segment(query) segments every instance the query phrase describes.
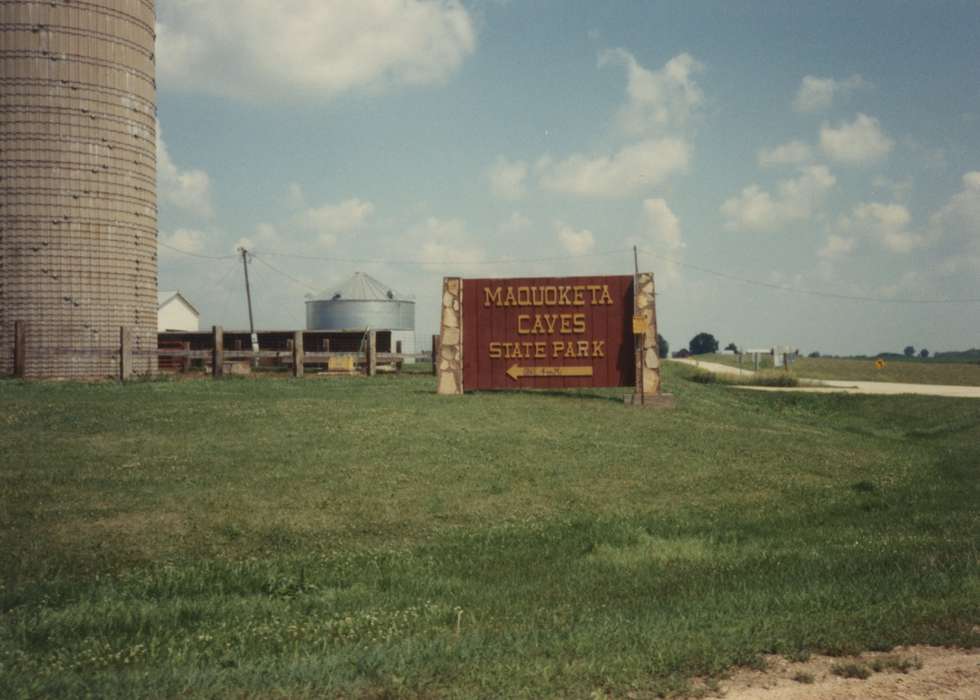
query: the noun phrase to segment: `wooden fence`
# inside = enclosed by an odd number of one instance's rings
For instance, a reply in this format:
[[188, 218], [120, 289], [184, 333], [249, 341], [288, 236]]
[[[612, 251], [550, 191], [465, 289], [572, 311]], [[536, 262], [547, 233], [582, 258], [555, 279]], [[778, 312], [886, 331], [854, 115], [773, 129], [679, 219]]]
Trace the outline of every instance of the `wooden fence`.
[[287, 366], [292, 376], [303, 377], [306, 365], [328, 365], [330, 358], [354, 356], [356, 368], [361, 368], [367, 376], [375, 376], [379, 366], [400, 366], [406, 360], [433, 360], [433, 374], [436, 366], [435, 358], [425, 353], [402, 353], [378, 352], [376, 331], [366, 331], [361, 352], [304, 351], [303, 331], [295, 331], [289, 348], [285, 350], [250, 350], [225, 348], [223, 327], [219, 326], [212, 327], [212, 348], [191, 350], [188, 343], [180, 343], [181, 347], [159, 347], [150, 349], [134, 347], [132, 327], [120, 327], [117, 347], [85, 348], [29, 348], [29, 327], [25, 322], [16, 321], [14, 325], [14, 377], [27, 377], [32, 356], [36, 354], [48, 357], [53, 355], [97, 357], [118, 360], [118, 379], [125, 382], [134, 378], [134, 358], [157, 357], [159, 366], [174, 370], [187, 368], [195, 361], [202, 361], [208, 367], [213, 378], [222, 378], [233, 362], [246, 362], [256, 365], [262, 360], [274, 360], [275, 366]]

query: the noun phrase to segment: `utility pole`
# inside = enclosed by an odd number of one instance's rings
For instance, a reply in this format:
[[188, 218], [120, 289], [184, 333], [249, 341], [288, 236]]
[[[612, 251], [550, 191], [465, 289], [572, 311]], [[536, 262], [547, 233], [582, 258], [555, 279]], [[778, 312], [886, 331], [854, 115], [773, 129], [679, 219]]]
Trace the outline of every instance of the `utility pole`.
[[[635, 392], [638, 394], [641, 405], [645, 405], [645, 388], [643, 382], [643, 362], [642, 357], [644, 340], [642, 335], [637, 335], [634, 330], [634, 353], [635, 375]], [[637, 246], [633, 245], [634, 267], [633, 306], [634, 323], [638, 313], [637, 300], [637, 296], [639, 291], [638, 284], [638, 255]]]
[[[239, 251], [242, 257], [248, 310], [251, 344], [253, 354], [259, 351], [257, 334], [255, 332], [248, 270], [248, 250], [244, 247], [240, 247]], [[258, 355], [253, 356], [253, 367], [258, 367]]]

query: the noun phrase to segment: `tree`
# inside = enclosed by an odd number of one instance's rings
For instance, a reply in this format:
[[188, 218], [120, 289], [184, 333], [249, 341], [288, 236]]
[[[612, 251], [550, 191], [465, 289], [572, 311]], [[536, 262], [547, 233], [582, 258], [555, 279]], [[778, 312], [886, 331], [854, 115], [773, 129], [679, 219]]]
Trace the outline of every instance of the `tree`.
[[914, 356], [915, 355], [915, 351], [914, 346], [910, 345], [905, 347], [903, 352], [905, 356], [910, 358]]
[[821, 353], [818, 351], [814, 351], [809, 354], [810, 359], [811, 358], [817, 358], [821, 357]]
[[737, 353], [738, 349], [735, 343], [734, 342], [730, 342], [724, 349], [727, 351], [731, 351]]
[[930, 353], [929, 353], [928, 349], [924, 348], [922, 348], [919, 353], [919, 357], [924, 359], [928, 358]]
[[661, 358], [667, 358], [669, 351], [669, 343], [663, 336], [658, 333], [657, 338], [658, 356]]
[[719, 345], [718, 341], [712, 334], [705, 332], [700, 332], [689, 342], [689, 350], [692, 355], [704, 354], [717, 352]]

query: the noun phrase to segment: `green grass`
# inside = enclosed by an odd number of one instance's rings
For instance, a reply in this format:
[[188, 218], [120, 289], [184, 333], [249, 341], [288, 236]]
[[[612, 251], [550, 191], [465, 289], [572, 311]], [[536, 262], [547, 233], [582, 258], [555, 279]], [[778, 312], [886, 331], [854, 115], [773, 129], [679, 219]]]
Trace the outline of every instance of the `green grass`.
[[978, 645], [979, 600], [980, 402], [929, 397], [759, 394], [685, 381], [689, 368], [668, 365], [664, 382], [680, 406], [672, 412], [625, 408], [621, 390], [435, 396], [432, 376], [288, 380], [276, 378], [87, 385], [0, 383], [0, 697], [72, 696], [123, 697], [586, 697], [594, 693], [653, 695], [683, 691], [693, 677], [716, 679], [733, 666], [759, 666], [762, 654], [848, 653], [915, 643]]
[[[802, 357], [792, 362], [792, 371], [796, 376], [811, 379], [870, 381], [950, 385], [980, 386], [980, 363], [952, 362], [944, 360], [922, 359], [886, 359], [884, 369], [875, 368], [875, 358], [816, 358]], [[738, 366], [737, 356], [716, 354], [697, 355], [694, 359], [734, 366]], [[772, 358], [763, 357], [759, 369], [772, 369]], [[750, 356], [744, 355], [742, 364], [743, 368], [751, 370], [753, 366]]]

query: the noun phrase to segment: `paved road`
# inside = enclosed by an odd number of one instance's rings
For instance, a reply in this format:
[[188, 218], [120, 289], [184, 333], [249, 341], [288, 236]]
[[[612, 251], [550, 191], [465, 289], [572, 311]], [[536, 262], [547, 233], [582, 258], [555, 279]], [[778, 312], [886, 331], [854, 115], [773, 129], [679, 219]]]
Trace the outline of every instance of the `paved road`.
[[[778, 387], [745, 386], [740, 388], [762, 391], [792, 391], [812, 393], [840, 393], [893, 395], [912, 394], [964, 398], [980, 398], [980, 386], [937, 385], [865, 381], [837, 380], [811, 380], [801, 379], [801, 381], [819, 382], [820, 386]], [[753, 371], [721, 364], [697, 360], [690, 358], [683, 359], [677, 358], [670, 361], [699, 367], [710, 372], [739, 375], [752, 375]]]

